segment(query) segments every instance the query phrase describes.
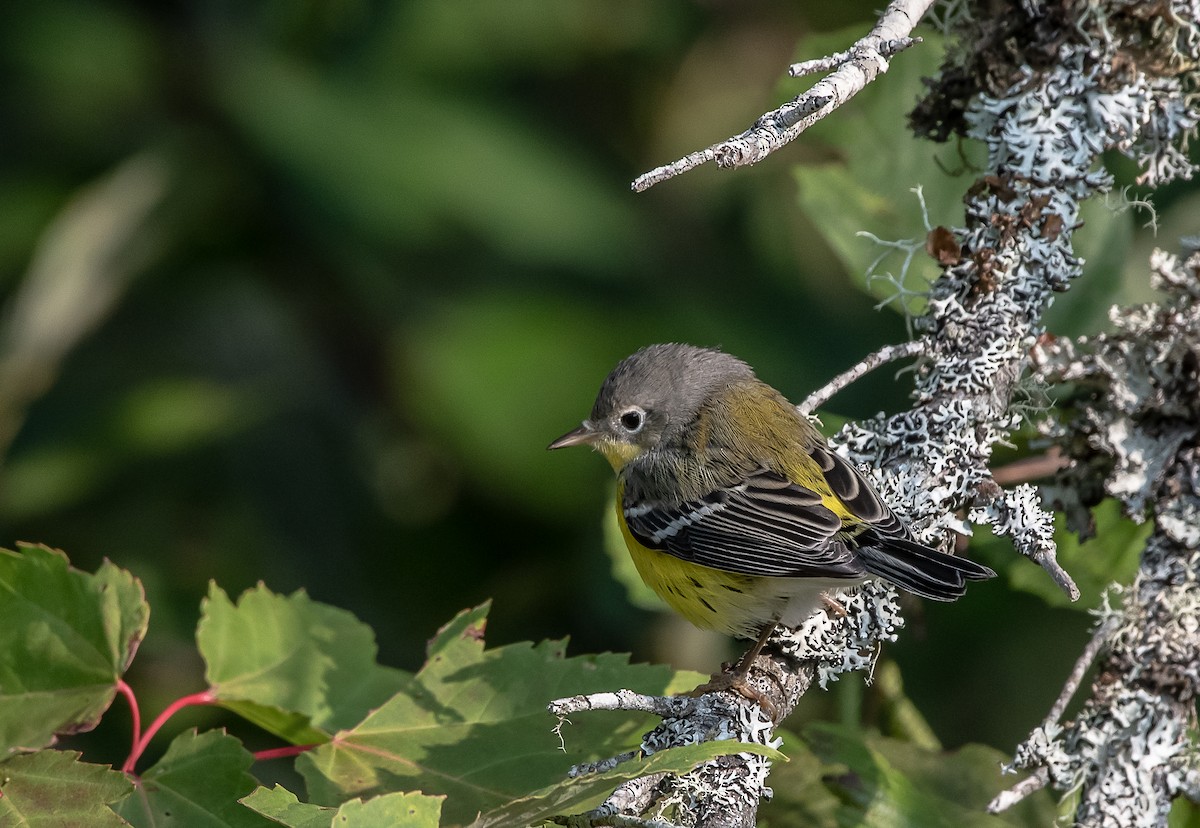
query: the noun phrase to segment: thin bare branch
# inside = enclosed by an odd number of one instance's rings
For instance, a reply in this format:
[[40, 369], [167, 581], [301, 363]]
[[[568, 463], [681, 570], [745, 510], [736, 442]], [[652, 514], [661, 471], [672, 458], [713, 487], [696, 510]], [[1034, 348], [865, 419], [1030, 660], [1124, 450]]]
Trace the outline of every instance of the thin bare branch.
[[1058, 447], [1052, 447], [1043, 454], [1018, 460], [993, 470], [992, 476], [996, 483], [1002, 486], [1006, 486], [1048, 478], [1068, 465], [1069, 461]]
[[836, 394], [871, 371], [887, 363], [920, 355], [927, 344], [922, 341], [911, 341], [885, 347], [866, 357], [854, 366], [811, 394], [796, 407], [804, 414], [809, 416], [819, 407], [823, 405]]
[[1032, 561], [1041, 567], [1072, 601], [1078, 600], [1081, 593], [1076, 583], [1057, 560], [1057, 549], [1044, 548], [1036, 551], [1029, 556]]
[[1085, 675], [1098, 656], [1116, 627], [1114, 615], [1098, 625], [1092, 637], [1078, 658], [1057, 699], [1046, 716], [1046, 724], [1055, 724], [1062, 718], [1070, 701], [1081, 686]]
[[689, 697], [674, 696], [668, 697], [646, 695], [623, 689], [613, 691], [609, 691], [554, 700], [548, 704], [549, 712], [562, 718], [576, 712], [600, 710], [625, 710], [651, 713], [662, 718], [685, 715], [696, 705], [696, 700]]
[[[858, 60], [877, 60], [881, 57], [889, 58], [901, 51], [921, 42], [921, 38], [904, 37], [893, 41], [881, 42], [873, 46], [864, 46], [862, 40], [849, 49], [825, 57], [796, 63], [789, 67], [789, 76], [797, 77], [829, 71], [843, 64]], [[885, 65], [880, 71], [886, 71]]]

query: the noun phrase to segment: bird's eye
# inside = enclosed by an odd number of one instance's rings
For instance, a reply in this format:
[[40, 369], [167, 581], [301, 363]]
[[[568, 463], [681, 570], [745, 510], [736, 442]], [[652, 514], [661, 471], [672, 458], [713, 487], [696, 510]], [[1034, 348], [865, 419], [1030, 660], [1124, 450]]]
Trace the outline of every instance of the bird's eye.
[[644, 424], [644, 410], [635, 407], [627, 410], [620, 415], [619, 420], [622, 427], [627, 431], [631, 433], [636, 433], [641, 430]]

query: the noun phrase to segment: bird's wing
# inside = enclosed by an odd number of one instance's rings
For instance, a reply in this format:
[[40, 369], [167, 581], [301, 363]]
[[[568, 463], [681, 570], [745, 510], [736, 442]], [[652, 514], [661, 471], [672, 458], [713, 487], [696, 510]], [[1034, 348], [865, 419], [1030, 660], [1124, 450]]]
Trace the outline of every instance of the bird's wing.
[[631, 499], [627, 494], [622, 504], [623, 516], [632, 535], [642, 545], [711, 568], [754, 576], [858, 578], [866, 572], [842, 534], [843, 524], [839, 516], [823, 505], [821, 495], [774, 472], [763, 468], [732, 487], [718, 489], [697, 499], [674, 505]]
[[813, 443], [807, 452], [820, 469], [823, 476], [832, 491], [858, 521], [867, 524], [881, 536], [890, 537], [909, 538], [909, 532], [902, 522], [881, 499], [859, 471], [847, 461], [832, 451], [823, 443]]

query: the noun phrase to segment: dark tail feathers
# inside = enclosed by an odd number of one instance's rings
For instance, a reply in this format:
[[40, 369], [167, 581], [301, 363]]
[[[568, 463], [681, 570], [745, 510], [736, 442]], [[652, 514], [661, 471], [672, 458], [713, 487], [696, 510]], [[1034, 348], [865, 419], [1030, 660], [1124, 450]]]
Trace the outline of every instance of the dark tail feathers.
[[872, 538], [863, 537], [859, 539], [862, 544], [856, 551], [859, 560], [868, 572], [883, 578], [911, 593], [929, 599], [940, 601], [954, 601], [965, 593], [967, 581], [987, 580], [997, 574], [988, 567], [963, 558], [946, 554], [906, 539], [876, 535]]

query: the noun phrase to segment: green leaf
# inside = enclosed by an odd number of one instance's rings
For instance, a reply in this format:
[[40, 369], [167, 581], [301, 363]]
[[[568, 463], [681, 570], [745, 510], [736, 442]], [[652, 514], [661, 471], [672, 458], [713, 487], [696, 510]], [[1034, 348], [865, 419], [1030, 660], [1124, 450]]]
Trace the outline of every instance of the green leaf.
[[270, 828], [271, 822], [239, 803], [239, 799], [255, 789], [258, 782], [247, 772], [255, 759], [238, 740], [222, 731], [209, 731], [199, 734], [194, 729], [181, 734], [172, 741], [163, 757], [143, 774], [138, 782], [138, 791], [120, 803], [116, 811], [134, 826], [197, 828]]
[[727, 741], [716, 741], [677, 747], [623, 763], [616, 770], [562, 780], [527, 796], [523, 796], [481, 815], [470, 824], [470, 828], [494, 828], [498, 826], [529, 825], [557, 815], [579, 813], [596, 806], [620, 784], [631, 779], [658, 773], [684, 774], [703, 762], [735, 753], [753, 753], [765, 756], [775, 762], [784, 762], [788, 759], [780, 752], [764, 745]]
[[[997, 793], [1015, 783], [1011, 777], [1002, 777], [999, 766], [1007, 758], [997, 750], [983, 745], [969, 745], [952, 752], [932, 751], [908, 743], [829, 724], [814, 724], [804, 729], [804, 737], [811, 749], [827, 766], [823, 781], [840, 801], [829, 825], [852, 825], [867, 828], [991, 828], [1015, 825], [1049, 825], [1055, 821], [1054, 801], [1045, 793], [1031, 797], [1003, 815], [988, 815], [986, 805]], [[775, 791], [783, 793], [783, 800], [774, 807], [785, 810], [790, 791], [776, 782]]]
[[390, 700], [352, 730], [339, 733], [333, 741], [299, 757], [296, 765], [306, 779], [311, 800], [332, 805], [354, 797], [406, 789], [448, 795], [443, 814], [449, 823], [460, 824], [543, 787], [558, 784], [570, 765], [619, 753], [636, 745], [652, 720], [647, 715], [598, 711], [563, 724], [561, 745], [546, 707], [552, 699], [622, 687], [645, 693], [663, 693], [673, 678], [667, 667], [629, 664], [627, 655], [606, 654], [564, 658], [564, 642], [522, 643], [485, 650], [483, 637], [488, 607], [484, 605], [455, 617], [430, 643], [428, 660], [407, 692]]
[[302, 802], [291, 792], [277, 784], [272, 788], [259, 787], [240, 800], [242, 804], [272, 821], [291, 828], [329, 828], [338, 809]]
[[1179, 797], [1174, 801], [1169, 814], [1168, 828], [1200, 828], [1200, 807], [1190, 802], [1184, 797]]
[[149, 611], [140, 582], [129, 573], [106, 561], [93, 576], [70, 567], [64, 553], [41, 546], [21, 545], [19, 553], [0, 549], [0, 605], [4, 606], [0, 634], [0, 751], [51, 745], [56, 735], [91, 730], [113, 700], [116, 683], [128, 666], [147, 630]]
[[352, 800], [344, 804], [338, 809], [339, 827], [344, 825], [350, 828], [437, 828], [444, 797], [427, 796], [419, 792], [389, 794], [366, 800]]
[[211, 583], [197, 631], [197, 643], [206, 664], [206, 678], [221, 704], [273, 733], [299, 744], [324, 742], [333, 731], [356, 724], [373, 708], [379, 706], [412, 678], [407, 673], [376, 664], [377, 648], [372, 630], [347, 611], [313, 601], [302, 591], [283, 597], [261, 585], [242, 594], [235, 605], [221, 588]]
[[72, 751], [43, 750], [32, 754], [16, 755], [0, 763], [0, 824], [8, 828], [104, 828], [128, 825], [109, 806], [132, 792], [133, 786], [125, 775], [105, 767], [79, 762], [79, 753]]
[[343, 828], [437, 828], [443, 797], [426, 796], [418, 792], [386, 794], [366, 800], [356, 799], [348, 801], [338, 808], [327, 807], [300, 802], [295, 795], [277, 784], [273, 789], [260, 788], [241, 800], [244, 805], [280, 824], [293, 828], [329, 828], [333, 825]]

